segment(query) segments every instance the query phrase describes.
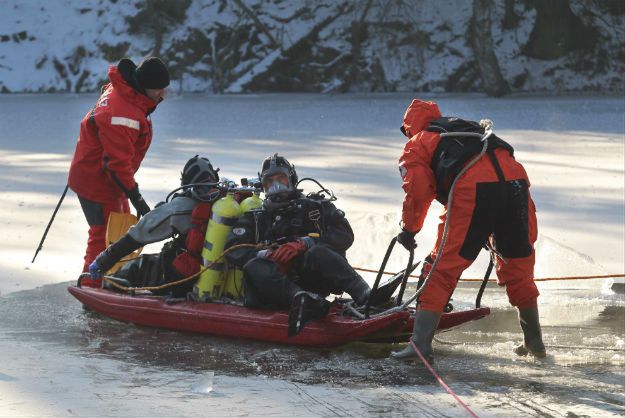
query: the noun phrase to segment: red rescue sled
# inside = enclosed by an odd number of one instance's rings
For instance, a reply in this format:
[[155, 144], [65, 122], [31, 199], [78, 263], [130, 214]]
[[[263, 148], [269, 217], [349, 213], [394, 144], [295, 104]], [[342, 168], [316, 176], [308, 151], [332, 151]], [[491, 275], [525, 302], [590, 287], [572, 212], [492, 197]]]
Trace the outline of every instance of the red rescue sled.
[[[296, 337], [287, 337], [288, 319], [288, 312], [252, 309], [233, 304], [215, 303], [204, 303], [188, 301], [168, 303], [165, 298], [151, 295], [132, 295], [117, 293], [104, 289], [70, 286], [68, 291], [89, 309], [114, 319], [139, 325], [199, 333], [244, 338], [288, 344], [311, 346], [336, 346], [356, 341], [407, 341], [412, 329], [413, 316], [411, 309], [384, 314], [366, 319], [359, 319], [343, 315], [339, 306], [334, 306], [329, 315], [322, 320], [310, 322]], [[487, 307], [472, 310], [442, 314], [439, 330], [449, 329], [469, 321], [487, 316], [491, 312]]]

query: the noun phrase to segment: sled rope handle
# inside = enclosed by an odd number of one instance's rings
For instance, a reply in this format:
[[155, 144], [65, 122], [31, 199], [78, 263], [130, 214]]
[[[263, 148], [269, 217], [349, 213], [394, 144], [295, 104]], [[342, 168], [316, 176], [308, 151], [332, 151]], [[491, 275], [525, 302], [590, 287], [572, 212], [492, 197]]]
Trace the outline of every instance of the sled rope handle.
[[410, 338], [410, 345], [414, 351], [418, 356], [426, 367], [444, 389], [463, 407], [469, 415], [475, 418], [478, 418], [478, 415], [469, 408], [453, 391], [444, 381], [431, 365], [425, 358], [412, 340]]
[[116, 288], [126, 292], [145, 291], [157, 291], [188, 282], [194, 279], [200, 275], [206, 270], [215, 265], [227, 254], [235, 249], [244, 248], [252, 248], [260, 250], [267, 247], [263, 244], [239, 244], [231, 247], [222, 252], [219, 257], [207, 265], [202, 267], [199, 271], [185, 278], [158, 286], [144, 287], [129, 287], [121, 285], [114, 280], [110, 278], [115, 276], [104, 276], [103, 280]]
[[[616, 278], [625, 277], [625, 273], [621, 274], [600, 275], [588, 276], [570, 276], [556, 277], [534, 278], [533, 280], [536, 282], [548, 281], [571, 280], [586, 280], [595, 279]], [[484, 279], [472, 278], [460, 278], [459, 281], [464, 282], [482, 282]], [[354, 267], [353, 266], [354, 270], [366, 272], [378, 273], [378, 270], [376, 270], [358, 267]], [[382, 274], [387, 275], [395, 275], [396, 273], [384, 271], [383, 270]], [[409, 275], [409, 277], [418, 279], [420, 277], [417, 275]], [[493, 279], [488, 281], [494, 281]]]

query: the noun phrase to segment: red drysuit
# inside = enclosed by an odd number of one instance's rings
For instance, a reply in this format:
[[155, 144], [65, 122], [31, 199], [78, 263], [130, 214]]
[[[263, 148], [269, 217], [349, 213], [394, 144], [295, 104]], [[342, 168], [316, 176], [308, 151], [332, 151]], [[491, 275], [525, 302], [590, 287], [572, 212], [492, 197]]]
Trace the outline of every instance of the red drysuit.
[[[483, 245], [489, 240], [504, 258], [497, 260], [496, 266], [499, 286], [505, 286], [511, 304], [520, 308], [536, 307], [538, 292], [533, 279], [535, 257], [533, 245], [537, 237], [537, 225], [534, 204], [529, 193], [529, 181], [523, 166], [515, 160], [508, 149], [499, 147], [492, 150], [496, 163], [486, 153], [456, 183], [451, 209], [445, 199], [438, 198], [445, 204], [445, 209], [440, 217], [437, 242], [430, 256], [432, 260], [436, 258], [448, 212], [451, 216], [448, 236], [441, 258], [419, 301], [419, 309], [437, 312], [442, 312], [462, 273], [475, 259]], [[442, 118], [437, 104], [414, 99], [406, 111], [402, 129], [409, 138], [399, 162], [405, 194], [402, 215], [404, 229], [416, 233], [421, 229], [431, 203], [437, 195], [437, 177], [433, 167], [441, 156], [439, 146], [441, 138], [438, 132], [427, 131], [435, 121], [452, 120], [456, 118]], [[497, 173], [496, 162], [501, 169], [501, 177]], [[430, 267], [426, 263], [424, 271]]]
[[90, 227], [89, 236], [83, 271], [88, 271], [88, 266], [105, 247], [106, 225], [110, 211], [129, 212], [127, 197], [130, 191], [137, 187], [134, 176], [139, 167], [152, 140], [152, 127], [149, 115], [159, 103], [133, 88], [120, 72], [117, 66], [111, 66], [108, 73], [110, 83], [104, 87], [103, 92], [93, 109], [88, 112], [81, 122], [80, 133], [69, 172], [68, 183], [70, 187], [79, 197]]

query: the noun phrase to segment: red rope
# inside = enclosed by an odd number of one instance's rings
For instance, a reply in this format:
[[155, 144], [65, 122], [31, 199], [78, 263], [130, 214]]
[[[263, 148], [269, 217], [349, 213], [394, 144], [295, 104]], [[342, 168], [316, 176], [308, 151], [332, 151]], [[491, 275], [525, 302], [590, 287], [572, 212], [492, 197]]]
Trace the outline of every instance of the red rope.
[[458, 403], [467, 411], [469, 415], [475, 418], [478, 418], [478, 415], [473, 412], [451, 389], [443, 380], [433, 368], [430, 364], [425, 358], [417, 347], [410, 338], [410, 344], [413, 349], [427, 368], [437, 380], [442, 387], [452, 396], [453, 396]]

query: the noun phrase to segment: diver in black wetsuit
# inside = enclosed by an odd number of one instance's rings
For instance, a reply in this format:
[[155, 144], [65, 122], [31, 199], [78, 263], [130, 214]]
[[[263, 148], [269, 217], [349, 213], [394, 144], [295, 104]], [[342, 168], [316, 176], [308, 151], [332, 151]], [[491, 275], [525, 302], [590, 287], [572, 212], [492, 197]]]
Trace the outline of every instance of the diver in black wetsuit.
[[289, 326], [289, 336], [296, 335], [308, 321], [324, 317], [328, 312], [330, 304], [325, 298], [330, 294], [348, 293], [358, 305], [364, 305], [371, 296], [371, 305], [377, 305], [389, 299], [399, 282], [372, 295], [370, 287], [350, 265], [344, 255], [354, 240], [353, 231], [343, 212], [335, 207], [331, 200], [318, 193], [306, 196], [296, 188], [298, 177], [294, 167], [286, 158], [276, 154], [265, 159], [259, 174], [265, 194], [262, 210], [251, 211], [241, 216], [233, 228], [227, 243], [226, 248], [243, 243], [263, 243], [274, 244], [269, 249], [259, 251], [247, 248], [238, 249], [228, 254], [228, 261], [244, 270], [245, 306], [257, 308], [269, 308], [290, 309]]

